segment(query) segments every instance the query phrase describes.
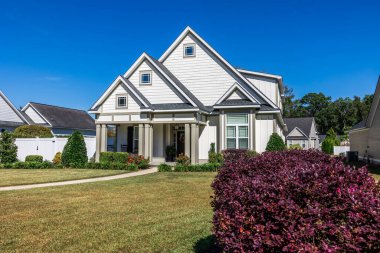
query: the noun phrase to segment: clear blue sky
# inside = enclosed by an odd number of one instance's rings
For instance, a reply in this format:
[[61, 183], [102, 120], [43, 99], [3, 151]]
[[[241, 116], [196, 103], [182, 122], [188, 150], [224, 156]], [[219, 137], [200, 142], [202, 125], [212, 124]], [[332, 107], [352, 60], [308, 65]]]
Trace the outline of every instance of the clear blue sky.
[[286, 84], [293, 88], [298, 97], [309, 92], [322, 92], [335, 98], [373, 93], [380, 71], [380, 1], [254, 1], [170, 1], [16, 1], [2, 1], [0, 11], [0, 87], [16, 106], [23, 106], [27, 101], [32, 101], [84, 109], [88, 109], [118, 75], [124, 73], [144, 50], [157, 59], [188, 24], [233, 65], [252, 70], [282, 75]]

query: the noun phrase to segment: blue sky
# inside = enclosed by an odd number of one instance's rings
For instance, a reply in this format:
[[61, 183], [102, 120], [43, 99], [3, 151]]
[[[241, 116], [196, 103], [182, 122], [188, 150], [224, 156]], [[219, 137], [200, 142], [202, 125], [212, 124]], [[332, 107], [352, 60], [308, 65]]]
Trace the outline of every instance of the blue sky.
[[117, 76], [125, 72], [144, 50], [158, 59], [186, 26], [190, 26], [233, 65], [252, 70], [282, 75], [286, 84], [293, 88], [298, 97], [310, 92], [322, 92], [335, 98], [373, 93], [380, 73], [380, 1], [299, 1], [293, 0], [283, 1], [133, 1], [2, 1], [0, 11], [0, 88], [17, 107], [31, 101], [84, 109], [88, 109]]

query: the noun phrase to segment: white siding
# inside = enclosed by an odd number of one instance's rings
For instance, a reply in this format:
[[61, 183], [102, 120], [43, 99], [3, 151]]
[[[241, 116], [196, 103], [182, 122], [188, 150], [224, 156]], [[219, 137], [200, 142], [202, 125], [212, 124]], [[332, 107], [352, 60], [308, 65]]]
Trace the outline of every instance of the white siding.
[[164, 152], [163, 145], [164, 147], [163, 140], [164, 142], [163, 133], [163, 124], [154, 124], [153, 127], [153, 157], [164, 157]]
[[227, 99], [227, 100], [238, 99], [247, 99], [247, 97], [238, 90], [235, 90]]
[[[135, 71], [129, 78], [129, 81], [133, 83], [138, 90], [147, 98], [149, 102], [153, 104], [164, 103], [181, 103], [183, 102], [165, 82], [152, 70], [148, 64], [144, 61]], [[151, 85], [140, 85], [140, 71], [148, 71], [152, 71], [151, 81]]]
[[140, 111], [140, 107], [133, 98], [129, 95], [127, 97], [128, 103], [128, 107], [124, 109], [117, 109], [116, 106], [116, 96], [122, 94], [127, 94], [127, 91], [120, 85], [118, 85], [115, 89], [110, 95], [104, 102], [102, 106], [102, 112], [105, 113], [123, 112]]
[[34, 110], [30, 105], [25, 111], [26, 114], [32, 119], [34, 123], [39, 124], [44, 124], [48, 123]]
[[196, 43], [191, 35], [187, 35], [184, 39], [173, 51], [163, 63], [204, 105], [209, 106], [214, 105], [236, 81], [231, 75], [216, 62], [216, 59], [212, 58], [200, 45], [196, 44], [196, 56], [183, 58], [183, 44], [192, 43]]
[[260, 114], [256, 115], [256, 126], [255, 131], [256, 143], [255, 148], [256, 146], [256, 151], [260, 153], [265, 151], [268, 142], [270, 137], [273, 132], [273, 115], [258, 115]]
[[296, 128], [294, 128], [290, 134], [287, 136], [296, 137], [302, 137], [309, 138], [303, 134]]
[[21, 123], [23, 122], [13, 109], [9, 106], [7, 102], [0, 96], [0, 121], [18, 122]]
[[278, 85], [276, 81], [271, 79], [255, 77], [250, 76], [246, 76], [249, 81], [257, 88], [268, 98], [274, 103], [279, 106], [279, 96], [278, 89], [275, 87]]

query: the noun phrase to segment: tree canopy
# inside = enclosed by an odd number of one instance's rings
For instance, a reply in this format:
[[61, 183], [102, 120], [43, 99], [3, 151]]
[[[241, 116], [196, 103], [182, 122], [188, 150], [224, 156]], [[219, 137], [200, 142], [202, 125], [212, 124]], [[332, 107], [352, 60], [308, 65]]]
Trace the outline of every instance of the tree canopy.
[[322, 93], [309, 93], [298, 99], [296, 99], [292, 89], [286, 86], [284, 88], [284, 117], [315, 117], [319, 133], [324, 134], [331, 128], [337, 133], [341, 135], [354, 125], [367, 118], [373, 99], [373, 95], [367, 95], [362, 98], [355, 96], [353, 99], [349, 98], [339, 98], [333, 101], [331, 97], [327, 96]]

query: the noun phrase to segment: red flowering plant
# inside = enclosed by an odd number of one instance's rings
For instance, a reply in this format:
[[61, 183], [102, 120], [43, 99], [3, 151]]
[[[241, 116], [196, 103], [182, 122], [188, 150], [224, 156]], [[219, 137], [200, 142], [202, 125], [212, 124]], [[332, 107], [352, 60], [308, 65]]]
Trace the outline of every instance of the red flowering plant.
[[225, 162], [212, 185], [215, 193], [212, 203], [214, 211], [213, 224], [214, 233], [219, 244], [225, 252], [380, 252], [380, 186], [368, 173], [365, 167], [357, 169], [344, 164], [341, 159], [331, 157], [321, 152], [313, 150], [290, 150], [292, 151], [267, 152], [255, 157], [250, 157], [240, 151], [224, 152]]
[[149, 160], [144, 158], [144, 156], [140, 155], [138, 155], [130, 154], [127, 161], [128, 164], [133, 164], [137, 165], [139, 169], [145, 169], [149, 168]]

